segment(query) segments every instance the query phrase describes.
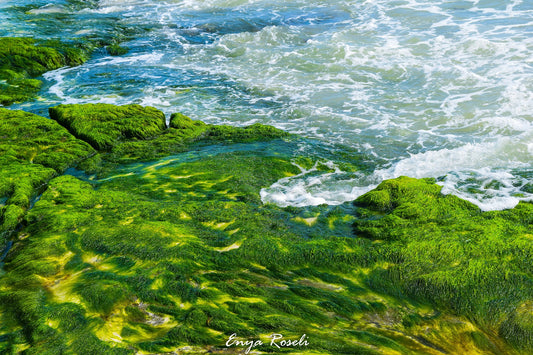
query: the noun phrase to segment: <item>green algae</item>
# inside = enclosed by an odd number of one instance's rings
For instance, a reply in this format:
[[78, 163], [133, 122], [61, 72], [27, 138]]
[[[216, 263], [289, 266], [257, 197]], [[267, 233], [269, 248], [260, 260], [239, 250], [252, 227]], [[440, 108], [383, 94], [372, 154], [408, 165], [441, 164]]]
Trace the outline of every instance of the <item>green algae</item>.
[[469, 317], [488, 329], [497, 330], [522, 347], [531, 347], [529, 337], [512, 311], [529, 300], [533, 295], [529, 286], [532, 282], [530, 261], [524, 260], [525, 254], [530, 256], [533, 218], [533, 204], [521, 202], [515, 209], [482, 213], [473, 205], [456, 197], [440, 195], [440, 187], [431, 180], [419, 180], [403, 177], [383, 182], [378, 188], [357, 199], [355, 203], [361, 207], [357, 214], [363, 218], [355, 220], [354, 227], [356, 234], [371, 239], [390, 240], [390, 244], [382, 244], [384, 253], [390, 255], [388, 268], [378, 268], [368, 275], [367, 282], [373, 289], [399, 296], [428, 301], [442, 309]]
[[[182, 114], [178, 113], [171, 114], [169, 128], [166, 127], [164, 114], [155, 108], [136, 105], [128, 105], [118, 106], [107, 104], [77, 104], [75, 105], [60, 105], [49, 109], [50, 117], [57, 121], [77, 137], [90, 143], [95, 149], [111, 152], [111, 159], [126, 156], [131, 158], [152, 159], [184, 150], [184, 147], [194, 141], [237, 143], [276, 139], [289, 136], [287, 133], [273, 127], [260, 124], [256, 124], [242, 128], [225, 125], [208, 125], [200, 121], [194, 121]], [[137, 151], [142, 151], [136, 156], [131, 156]]]
[[143, 107], [139, 105], [132, 105], [118, 106], [107, 104], [87, 104], [85, 105], [62, 105], [55, 107], [49, 109], [50, 117], [65, 127], [75, 136], [89, 143], [97, 150], [109, 150], [121, 140], [136, 139], [146, 139], [154, 136], [166, 129], [165, 117], [162, 112], [151, 107]]
[[124, 47], [120, 46], [120, 44], [116, 43], [114, 43], [107, 46], [106, 49], [109, 54], [113, 56], [119, 56], [124, 55], [128, 53], [128, 49]]
[[148, 161], [191, 150], [196, 145], [245, 143], [285, 138], [291, 136], [285, 132], [270, 126], [256, 124], [246, 127], [235, 127], [224, 125], [208, 125], [200, 121], [194, 120], [180, 113], [175, 113], [171, 115], [168, 129], [166, 126], [164, 114], [160, 111], [150, 107], [142, 107], [138, 105], [129, 105], [117, 106], [105, 104], [61, 105], [49, 109], [51, 118], [57, 121], [77, 137], [88, 142], [102, 153], [82, 163], [81, 168], [89, 173], [105, 175], [122, 164], [141, 161]]
[[[183, 172], [197, 173], [204, 162], [207, 167], [202, 175], [204, 184], [211, 189], [228, 175], [228, 165], [234, 164], [226, 153], [200, 161], [167, 166], [156, 175], [127, 176], [98, 183], [98, 189], [69, 175], [55, 178], [27, 217], [28, 225], [23, 232], [29, 234], [18, 251], [11, 255], [6, 266], [5, 294], [12, 295], [12, 286], [32, 293], [39, 289], [35, 284], [26, 286], [16, 281], [23, 275], [39, 275], [39, 282], [47, 291], [49, 301], [78, 309], [76, 323], [57, 318], [57, 329], [76, 328], [78, 332], [65, 333], [65, 348], [79, 354], [77, 334], [95, 334], [97, 339], [88, 349], [97, 348], [110, 340], [110, 334], [121, 334], [121, 345], [149, 352], [163, 352], [187, 345], [197, 350], [208, 344], [224, 348], [225, 339], [234, 332], [246, 337], [277, 332], [296, 336], [305, 333], [314, 339], [307, 351], [346, 353], [374, 353], [375, 346], [389, 353], [432, 353], [425, 344], [414, 345], [406, 337], [380, 333], [366, 323], [369, 316], [375, 322], [391, 325], [385, 315], [398, 304], [379, 295], [364, 285], [365, 278], [356, 271], [376, 267], [380, 260], [379, 249], [366, 239], [318, 236], [308, 239], [294, 232], [291, 214], [271, 205], [261, 205], [257, 200], [244, 202], [221, 195], [204, 198], [180, 186]], [[270, 165], [275, 172], [254, 187], [256, 193], [261, 185], [268, 184], [285, 175], [288, 163], [277, 157]], [[251, 164], [246, 154], [238, 154], [231, 159], [242, 159], [242, 175], [259, 176], [260, 164]], [[180, 198], [171, 194], [155, 196], [153, 190], [168, 176], [179, 177], [164, 187], [181, 191]], [[439, 317], [421, 318], [409, 326], [410, 332], [415, 333], [437, 319], [436, 329], [444, 330]], [[36, 322], [24, 326], [30, 330], [51, 317], [43, 303], [34, 310]], [[65, 266], [75, 255], [83, 264], [69, 272]], [[248, 193], [245, 180], [234, 186], [236, 194]], [[417, 307], [404, 300], [405, 314], [411, 314]], [[474, 326], [463, 319], [464, 325], [458, 332], [465, 332]], [[402, 316], [392, 327], [403, 330]], [[35, 265], [34, 259], [44, 259], [44, 265]], [[311, 234], [316, 227], [307, 227], [307, 234]], [[237, 248], [218, 249], [236, 244]]]
[[4, 244], [10, 234], [14, 231], [32, 200], [36, 195], [46, 187], [46, 182], [95, 152], [87, 143], [77, 140], [65, 129], [55, 122], [42, 117], [21, 111], [16, 111], [0, 108], [0, 163], [3, 167], [0, 171], [0, 196], [6, 199], [5, 205], [0, 208], [0, 246]]
[[243, 128], [237, 128], [225, 125], [214, 126], [210, 126], [206, 131], [204, 139], [211, 141], [222, 141], [227, 143], [242, 142], [250, 142], [260, 140], [268, 140], [290, 136], [287, 133], [273, 127], [257, 123]]
[[377, 188], [358, 198], [355, 202], [357, 206], [365, 208], [359, 211], [359, 216], [363, 218], [354, 223], [356, 234], [374, 239], [385, 239], [392, 240], [408, 238], [411, 236], [411, 229], [420, 225], [428, 229], [437, 224], [450, 224], [455, 222], [459, 219], [470, 219], [476, 215], [480, 214], [480, 210], [474, 205], [453, 195], [444, 196], [440, 193], [441, 187], [435, 184], [435, 179], [423, 179], [419, 180], [406, 177], [401, 177], [396, 179], [383, 182]]
[[88, 59], [88, 51], [76, 45], [71, 45], [56, 41], [47, 41], [40, 43], [33, 39], [29, 38], [22, 38], [0, 37], [0, 105], [7, 106], [13, 103], [26, 101], [34, 97], [40, 89], [42, 84], [40, 80], [34, 78], [39, 76], [48, 71], [56, 69], [65, 66], [73, 66], [80, 65]]
[[527, 350], [533, 348], [533, 309], [530, 299], [517, 307], [511, 312], [508, 315], [500, 327], [500, 335], [512, 344], [520, 348]]
[[[523, 202], [512, 210], [482, 213], [477, 207], [456, 197], [443, 195], [433, 179], [418, 180], [404, 177], [383, 182], [379, 187], [356, 200], [354, 205], [284, 208], [260, 203], [259, 190], [282, 178], [300, 173], [297, 165], [329, 171], [312, 159], [256, 150], [216, 151], [203, 155], [199, 152], [215, 142], [219, 147], [264, 140], [272, 148], [288, 135], [272, 127], [256, 125], [245, 128], [207, 125], [179, 114], [172, 115], [168, 129], [160, 111], [133, 106], [87, 105], [64, 105], [51, 109], [51, 115], [78, 137], [89, 140], [101, 152], [79, 165], [94, 172], [107, 168], [100, 178], [66, 175], [53, 178], [33, 208], [26, 215], [15, 246], [7, 257], [0, 285], [0, 350], [10, 354], [18, 351], [60, 353], [160, 353], [182, 351], [187, 346], [190, 352], [225, 351], [225, 341], [235, 332], [243, 339], [259, 339], [276, 332], [295, 339], [307, 333], [310, 343], [305, 349], [290, 349], [286, 352], [351, 354], [528, 353], [531, 349], [531, 278], [530, 248], [533, 207]], [[40, 158], [52, 173], [43, 177], [43, 182], [87, 155], [79, 154], [67, 159]], [[44, 152], [56, 153], [50, 141], [48, 147], [32, 151], [31, 144], [21, 144], [20, 164]], [[142, 164], [138, 162], [162, 157], [193, 149], [194, 160], [167, 158]], [[70, 138], [55, 139], [83, 144], [89, 153], [95, 151], [63, 130]], [[268, 345], [256, 349], [272, 353]], [[27, 200], [5, 205], [17, 207]]]

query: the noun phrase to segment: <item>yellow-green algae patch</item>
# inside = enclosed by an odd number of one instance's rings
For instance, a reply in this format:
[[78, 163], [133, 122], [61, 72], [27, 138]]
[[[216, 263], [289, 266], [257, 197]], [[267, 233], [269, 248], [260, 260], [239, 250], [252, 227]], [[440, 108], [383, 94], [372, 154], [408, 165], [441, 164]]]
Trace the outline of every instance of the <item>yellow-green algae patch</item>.
[[[151, 189], [142, 189], [143, 181], [132, 176], [121, 182], [122, 189], [115, 188], [116, 181], [103, 182], [96, 191], [86, 183], [67, 175], [53, 180], [49, 188], [28, 215], [29, 229], [36, 243], [57, 240], [57, 233], [64, 234], [67, 251], [55, 258], [46, 258], [51, 263], [63, 263], [49, 272], [57, 279], [69, 269], [77, 275], [60, 291], [74, 293], [79, 298], [69, 300], [83, 309], [85, 323], [97, 322], [80, 333], [93, 334], [98, 341], [150, 352], [174, 351], [185, 346], [213, 346], [223, 349], [226, 338], [235, 331], [248, 338], [277, 331], [295, 335], [307, 333], [313, 341], [308, 350], [330, 354], [332, 347], [338, 353], [437, 353], [441, 351], [487, 351], [480, 348], [479, 342], [495, 349], [510, 349], [493, 338], [493, 334], [457, 315], [425, 311], [407, 298], [378, 297], [371, 280], [352, 281], [353, 276], [345, 277], [363, 267], [377, 271], [384, 266], [379, 253], [383, 245], [358, 238], [329, 238], [325, 236], [306, 239], [291, 232], [290, 215], [275, 207], [232, 202], [233, 208], [223, 208], [228, 202], [196, 200], [172, 201], [146, 199]], [[205, 218], [211, 215], [239, 227], [239, 248], [231, 248], [238, 243], [215, 228], [205, 228]], [[9, 277], [15, 278], [24, 254], [33, 254], [31, 242], [18, 250], [7, 265]], [[78, 216], [59, 226], [55, 225], [53, 235], [41, 227], [56, 217], [54, 210], [65, 210]], [[109, 213], [119, 207], [130, 215], [143, 216], [133, 226], [116, 223], [125, 217]], [[50, 331], [61, 333], [63, 320], [54, 318], [54, 322], [42, 322]], [[188, 243], [167, 247], [186, 230]], [[102, 207], [84, 209], [79, 217], [79, 203], [83, 200], [86, 205]], [[91, 227], [76, 235], [69, 232], [75, 225], [79, 231], [82, 225]], [[49, 302], [64, 304], [53, 290]], [[139, 307], [140, 302], [147, 307], [138, 315], [132, 310]], [[103, 262], [109, 267], [101, 271], [94, 265]], [[187, 163], [174, 169], [190, 169], [194, 163]], [[34, 285], [25, 292], [32, 294], [40, 288]], [[180, 218], [182, 211], [192, 218], [187, 220]], [[271, 224], [275, 215], [278, 224], [274, 230]], [[212, 173], [215, 180], [219, 179], [220, 170]], [[160, 203], [165, 203], [165, 214], [161, 214]], [[82, 352], [71, 345], [65, 345], [75, 352]], [[390, 261], [387, 271], [398, 264]], [[102, 221], [94, 224], [95, 216], [100, 216]], [[62, 334], [68, 338], [75, 338], [74, 334]], [[12, 292], [9, 286], [3, 297]], [[151, 186], [151, 178], [144, 181]]]
[[298, 216], [292, 219], [294, 220], [294, 221], [302, 223], [308, 226], [312, 226], [317, 222], [317, 218], [319, 217], [311, 217], [305, 218]]
[[227, 252], [231, 250], [238, 249], [240, 247], [240, 243], [238, 242], [236, 242], [226, 247], [216, 249], [217, 251], [222, 252]]

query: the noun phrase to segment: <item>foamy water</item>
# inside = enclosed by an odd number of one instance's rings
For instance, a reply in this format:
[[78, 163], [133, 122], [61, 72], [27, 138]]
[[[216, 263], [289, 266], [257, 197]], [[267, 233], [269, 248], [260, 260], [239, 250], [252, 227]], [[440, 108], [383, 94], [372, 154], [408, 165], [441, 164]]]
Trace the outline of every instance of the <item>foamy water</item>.
[[438, 178], [444, 192], [456, 194], [477, 204], [484, 210], [510, 208], [520, 200], [531, 200], [533, 193], [533, 1], [302, 1], [264, 1], [222, 0], [200, 1], [103, 0], [75, 6], [67, 1], [41, 1], [31, 9], [15, 12], [9, 2], [0, 6], [3, 34], [55, 37], [51, 26], [41, 28], [38, 21], [21, 21], [60, 15], [73, 19], [68, 26], [58, 26], [55, 31], [76, 38], [99, 27], [103, 30], [119, 27], [137, 31], [125, 45], [131, 50], [123, 57], [109, 57], [102, 51], [83, 66], [58, 70], [44, 75], [49, 82], [41, 102], [22, 105], [27, 110], [63, 103], [106, 102], [118, 104], [133, 103], [155, 106], [168, 114], [179, 111], [206, 122], [242, 125], [259, 122], [273, 125], [323, 142], [341, 144], [376, 160], [375, 171], [354, 176], [335, 168], [333, 172], [304, 171], [298, 176], [281, 180], [261, 192], [263, 200], [284, 205], [336, 204], [351, 200], [374, 187], [382, 180], [402, 175]]

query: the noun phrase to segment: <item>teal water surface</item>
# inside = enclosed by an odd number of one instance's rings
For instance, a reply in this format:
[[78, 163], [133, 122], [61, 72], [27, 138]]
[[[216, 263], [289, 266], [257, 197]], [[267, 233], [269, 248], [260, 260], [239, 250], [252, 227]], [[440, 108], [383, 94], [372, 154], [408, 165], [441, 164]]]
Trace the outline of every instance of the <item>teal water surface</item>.
[[[332, 159], [331, 170], [283, 179], [261, 192], [263, 200], [284, 205], [338, 204], [352, 199], [374, 187], [382, 180], [402, 175], [439, 178], [445, 193], [452, 193], [476, 203], [485, 210], [513, 207], [519, 200], [531, 200], [533, 194], [533, 2], [490, 0], [454, 1], [411, 1], [243, 0], [178, 1], [164, 0], [97, 0], [91, 1], [3, 1], [0, 5], [0, 35], [66, 39], [107, 36], [123, 41], [129, 52], [124, 56], [112, 57], [103, 49], [96, 52], [91, 60], [79, 67], [61, 69], [45, 74], [46, 85], [37, 101], [13, 107], [44, 114], [47, 107], [62, 103], [108, 102], [118, 104], [135, 103], [157, 107], [167, 114], [178, 111], [205, 122], [243, 125], [259, 122], [272, 125], [320, 141], [334, 149], [350, 149], [374, 161], [374, 168], [363, 174], [346, 174]], [[314, 150], [314, 145], [302, 143], [301, 150]]]

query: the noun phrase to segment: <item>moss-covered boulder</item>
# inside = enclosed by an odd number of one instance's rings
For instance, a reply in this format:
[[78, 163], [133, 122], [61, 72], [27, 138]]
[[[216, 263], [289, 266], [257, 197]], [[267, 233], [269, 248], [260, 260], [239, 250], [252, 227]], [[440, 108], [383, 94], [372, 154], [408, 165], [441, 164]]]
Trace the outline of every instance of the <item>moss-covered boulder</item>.
[[111, 170], [118, 165], [135, 161], [147, 161], [190, 150], [193, 145], [245, 143], [264, 141], [288, 137], [288, 133], [274, 127], [260, 124], [256, 124], [246, 127], [235, 127], [227, 125], [210, 125], [198, 120], [193, 120], [179, 112], [171, 115], [168, 129], [165, 125], [165, 118], [163, 113], [155, 108], [132, 105], [119, 106], [107, 104], [59, 105], [49, 109], [51, 117], [65, 127], [77, 137], [86, 141], [99, 150], [101, 154], [84, 163], [83, 169], [87, 171], [100, 174]]
[[28, 207], [32, 198], [36, 196], [39, 190], [44, 190], [46, 182], [82, 160], [96, 152], [86, 143], [75, 138], [69, 132], [54, 121], [26, 112], [0, 108], [0, 172], [0, 198], [5, 201], [0, 208], [0, 246], [5, 242], [5, 238], [13, 231]]
[[441, 194], [442, 187], [436, 184], [435, 179], [416, 179], [403, 176], [398, 178], [384, 181], [375, 189], [359, 197], [354, 203], [359, 209], [359, 215], [361, 219], [354, 224], [355, 230], [358, 235], [375, 239], [398, 239], [410, 237], [410, 228], [421, 225], [446, 224], [473, 217], [481, 212], [478, 207], [469, 202], [452, 195], [445, 195]]
[[151, 107], [143, 107], [139, 105], [130, 105], [118, 106], [107, 104], [86, 104], [84, 105], [60, 105], [49, 109], [50, 116], [66, 128], [77, 137], [89, 143], [96, 149], [105, 151], [110, 149], [121, 141], [132, 139], [136, 139], [141, 140], [154, 137], [160, 134], [166, 129], [165, 116], [161, 111]]
[[170, 118], [169, 127], [185, 131], [196, 130], [201, 129], [205, 129], [206, 124], [201, 121], [193, 120], [187, 116], [181, 113], [173, 113]]
[[357, 236], [376, 240], [387, 263], [371, 271], [366, 283], [375, 290], [404, 298], [410, 298], [431, 303], [441, 309], [466, 316], [494, 332], [499, 332], [514, 345], [532, 351], [531, 315], [532, 289], [528, 285], [533, 285], [531, 257], [533, 253], [533, 204], [522, 202], [512, 209], [503, 211], [482, 212], [475, 206], [454, 196], [442, 195], [439, 186], [432, 180], [402, 177], [386, 181], [373, 190], [355, 200], [358, 218], [354, 221], [354, 231]]
[[0, 37], [0, 104], [6, 106], [16, 102], [22, 102], [30, 99], [39, 91], [42, 84], [40, 80], [33, 78], [41, 75], [46, 72], [52, 70], [65, 66], [72, 66], [79, 65], [88, 59], [88, 51], [73, 45], [69, 45], [56, 41], [48, 41], [40, 44], [36, 40], [29, 38]]
[[0, 135], [2, 139], [0, 145], [0, 156], [7, 159], [14, 158], [21, 162], [37, 164], [53, 169], [58, 173], [62, 172], [74, 162], [78, 161], [96, 152], [85, 142], [77, 139], [64, 128], [52, 120], [23, 111], [0, 108]]
[[180, 113], [173, 113], [170, 118], [169, 127], [184, 131], [195, 131], [199, 133], [203, 133], [200, 139], [205, 141], [231, 143], [238, 143], [260, 141], [264, 141], [287, 137], [291, 135], [286, 132], [271, 126], [257, 123], [244, 127], [237, 127], [226, 125], [207, 125], [201, 121], [193, 120], [186, 116]]
[[169, 128], [157, 136], [150, 139], [142, 140], [131, 140], [123, 141], [113, 147], [105, 159], [111, 162], [129, 162], [137, 160], [149, 160], [186, 151], [192, 148], [193, 145], [246, 143], [254, 142], [267, 141], [275, 139], [289, 137], [288, 133], [273, 127], [259, 124], [255, 124], [247, 127], [235, 127], [227, 125], [209, 125], [197, 120], [192, 120], [188, 117], [179, 113], [174, 113], [170, 119]]

